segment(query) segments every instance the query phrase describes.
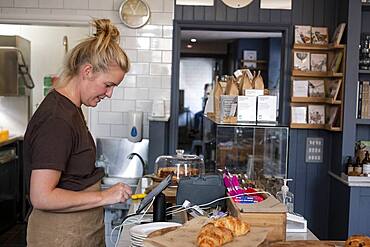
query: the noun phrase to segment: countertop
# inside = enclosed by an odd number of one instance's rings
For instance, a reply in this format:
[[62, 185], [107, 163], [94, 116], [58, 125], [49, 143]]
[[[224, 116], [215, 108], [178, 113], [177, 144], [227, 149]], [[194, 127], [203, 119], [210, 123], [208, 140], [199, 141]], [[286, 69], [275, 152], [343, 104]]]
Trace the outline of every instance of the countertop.
[[[287, 233], [286, 237], [287, 241], [292, 240], [318, 240], [318, 238], [309, 230], [305, 233]], [[122, 232], [117, 246], [120, 247], [126, 247], [130, 246], [130, 241], [129, 230], [133, 225], [128, 225], [130, 226], [125, 226], [122, 230]], [[142, 193], [144, 192], [146, 187], [150, 186], [150, 179], [148, 178], [144, 178], [140, 180], [140, 181], [135, 192], [136, 193]], [[131, 214], [135, 212], [138, 207], [140, 203], [139, 199], [134, 201], [133, 201], [130, 207], [128, 214]], [[149, 214], [148, 217], [150, 217]]]
[[368, 182], [360, 181], [362, 182], [354, 181], [349, 181], [342, 177], [334, 173], [329, 171], [329, 175], [335, 179], [336, 179], [346, 185], [350, 187], [370, 187], [370, 178]]
[[15, 136], [10, 136], [9, 139], [8, 139], [5, 141], [1, 141], [0, 143], [0, 147], [10, 144], [19, 140], [23, 140], [23, 136], [19, 135], [13, 135]]

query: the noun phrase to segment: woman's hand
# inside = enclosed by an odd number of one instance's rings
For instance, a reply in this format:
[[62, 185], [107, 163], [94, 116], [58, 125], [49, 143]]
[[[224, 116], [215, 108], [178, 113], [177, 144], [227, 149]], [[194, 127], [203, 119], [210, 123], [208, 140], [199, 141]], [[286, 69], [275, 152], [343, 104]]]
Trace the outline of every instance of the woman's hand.
[[113, 204], [117, 203], [124, 202], [129, 199], [132, 193], [130, 186], [127, 185], [122, 183], [118, 183], [113, 186], [112, 187], [101, 192], [103, 197], [104, 204], [106, 205]]

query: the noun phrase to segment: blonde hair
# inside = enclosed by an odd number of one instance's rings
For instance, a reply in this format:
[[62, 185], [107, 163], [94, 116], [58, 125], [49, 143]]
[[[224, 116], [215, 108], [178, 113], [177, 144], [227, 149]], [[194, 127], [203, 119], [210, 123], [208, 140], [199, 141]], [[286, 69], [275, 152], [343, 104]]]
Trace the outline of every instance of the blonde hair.
[[90, 63], [92, 66], [94, 72], [107, 72], [110, 65], [117, 64], [126, 74], [130, 68], [130, 63], [128, 57], [119, 44], [119, 36], [120, 34], [117, 28], [113, 25], [109, 19], [96, 19], [91, 23], [96, 29], [96, 33], [95, 35], [84, 40], [74, 47], [67, 55], [65, 59], [63, 69], [60, 78], [55, 86], [56, 87], [64, 87], [71, 79], [71, 78], [78, 74], [80, 68], [83, 64]]

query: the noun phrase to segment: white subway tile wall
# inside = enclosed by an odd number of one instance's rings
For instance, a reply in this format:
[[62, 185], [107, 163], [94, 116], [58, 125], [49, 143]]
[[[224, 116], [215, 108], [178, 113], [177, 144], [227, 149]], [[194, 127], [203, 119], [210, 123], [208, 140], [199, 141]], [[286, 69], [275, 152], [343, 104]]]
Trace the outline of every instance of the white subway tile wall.
[[174, 0], [147, 0], [152, 12], [148, 24], [138, 29], [131, 29], [122, 24], [119, 19], [118, 10], [123, 0], [0, 0], [0, 22], [45, 24], [76, 24], [85, 25], [93, 18], [109, 18], [116, 24], [121, 34], [120, 41], [121, 47], [125, 49], [132, 65], [130, 71], [125, 77], [122, 83], [115, 89], [111, 99], [105, 99], [94, 108], [90, 108], [89, 121], [90, 130], [95, 137], [128, 137], [127, 113], [131, 111], [144, 111], [144, 126], [143, 137], [148, 139], [148, 118], [151, 114], [153, 100], [165, 100], [166, 113], [169, 114], [170, 104], [172, 49], [172, 41], [174, 6]]

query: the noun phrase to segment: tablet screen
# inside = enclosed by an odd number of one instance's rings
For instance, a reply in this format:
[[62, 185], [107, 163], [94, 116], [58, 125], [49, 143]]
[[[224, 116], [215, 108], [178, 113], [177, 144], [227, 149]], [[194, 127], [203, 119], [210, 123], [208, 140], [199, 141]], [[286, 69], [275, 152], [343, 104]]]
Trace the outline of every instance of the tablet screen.
[[142, 200], [136, 212], [137, 214], [141, 212], [144, 208], [150, 204], [154, 197], [158, 195], [160, 193], [170, 185], [172, 180], [172, 174], [170, 174], [158, 185]]

